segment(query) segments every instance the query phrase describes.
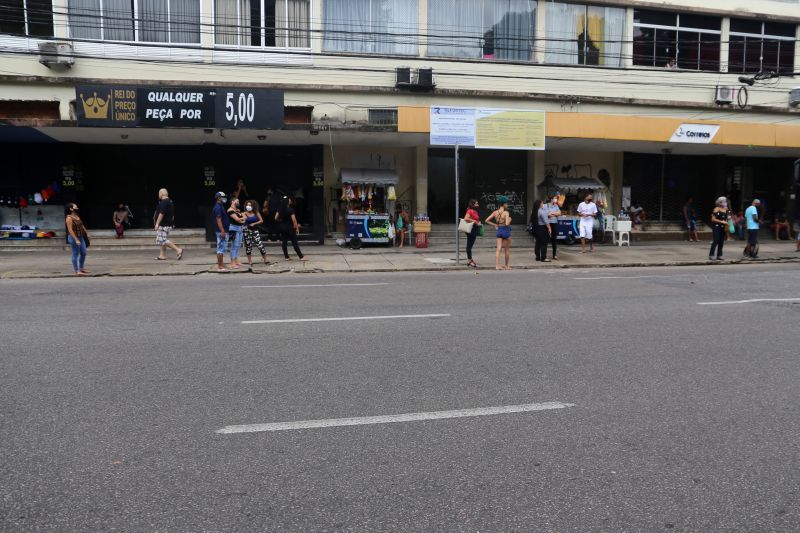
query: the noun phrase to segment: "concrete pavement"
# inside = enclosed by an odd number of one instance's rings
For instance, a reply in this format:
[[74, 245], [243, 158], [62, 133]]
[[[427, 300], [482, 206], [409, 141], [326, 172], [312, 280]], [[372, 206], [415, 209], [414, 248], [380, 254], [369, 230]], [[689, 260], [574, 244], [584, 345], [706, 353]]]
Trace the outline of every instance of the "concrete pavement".
[[[427, 249], [406, 248], [366, 248], [355, 251], [329, 244], [321, 246], [304, 246], [304, 252], [310, 260], [304, 265], [293, 256], [293, 261], [286, 262], [274, 246], [269, 248], [269, 259], [276, 264], [268, 266], [261, 264], [258, 254], [254, 257], [253, 273], [277, 274], [293, 272], [305, 273], [435, 271], [466, 269], [466, 259], [462, 247], [461, 266], [456, 266], [454, 246], [433, 246]], [[533, 258], [533, 251], [530, 238], [515, 239], [511, 254], [511, 267], [517, 269], [692, 265], [706, 264], [710, 242], [643, 242], [621, 247], [608, 244], [597, 245], [593, 253], [581, 254], [579, 245], [559, 245], [559, 260], [548, 263], [536, 263]], [[153, 250], [89, 250], [86, 265], [92, 276], [131, 276], [216, 274], [214, 250], [187, 250], [182, 261], [176, 261], [171, 250], [167, 261], [156, 261], [157, 250], [154, 245]], [[43, 278], [72, 276], [69, 252], [36, 251], [32, 252], [0, 252], [0, 279], [27, 278]], [[795, 251], [795, 241], [763, 241], [761, 247], [759, 261], [800, 261], [800, 254]], [[494, 251], [483, 243], [473, 252], [480, 269], [494, 269]], [[725, 248], [726, 262], [741, 262], [742, 241], [728, 241]], [[248, 268], [231, 273], [251, 272]]]

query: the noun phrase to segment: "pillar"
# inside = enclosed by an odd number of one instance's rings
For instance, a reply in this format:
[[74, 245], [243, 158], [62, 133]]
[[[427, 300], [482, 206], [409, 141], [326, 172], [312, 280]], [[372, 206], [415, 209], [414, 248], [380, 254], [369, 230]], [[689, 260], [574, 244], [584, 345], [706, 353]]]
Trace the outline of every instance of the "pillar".
[[420, 145], [415, 148], [416, 152], [415, 156], [416, 176], [415, 190], [416, 198], [416, 214], [424, 213], [428, 212], [428, 145]]
[[323, 10], [323, 0], [312, 0], [310, 24], [310, 41], [312, 52], [316, 54], [322, 52], [323, 46], [323, 40], [324, 36], [323, 31], [323, 19], [324, 15]]
[[720, 72], [728, 72], [729, 56], [730, 21], [730, 17], [723, 17], [721, 27], [721, 32], [720, 55], [719, 59], [720, 65]]
[[633, 35], [634, 9], [630, 6], [626, 11], [626, 18], [623, 36], [622, 57], [622, 67], [631, 67], [633, 64]]
[[609, 170], [611, 174], [610, 187], [610, 209], [607, 209], [607, 214], [615, 215], [620, 211], [622, 204], [622, 192], [624, 173], [624, 152], [613, 153], [613, 165]]
[[68, 17], [68, 5], [67, 0], [53, 0], [52, 4], [53, 16], [53, 25], [54, 37], [58, 39], [65, 39], [69, 38]]
[[428, 0], [418, 0], [418, 23], [419, 45], [418, 53], [419, 57], [427, 57], [427, 28]]
[[526, 212], [531, 213], [533, 209], [533, 203], [540, 195], [539, 187], [543, 184], [545, 175], [544, 171], [545, 151], [527, 151], [527, 193]]
[[539, 0], [537, 4], [535, 20], [535, 26], [533, 46], [534, 47], [532, 60], [536, 63], [545, 63], [545, 50], [547, 46], [546, 35], [546, 18], [547, 0]]

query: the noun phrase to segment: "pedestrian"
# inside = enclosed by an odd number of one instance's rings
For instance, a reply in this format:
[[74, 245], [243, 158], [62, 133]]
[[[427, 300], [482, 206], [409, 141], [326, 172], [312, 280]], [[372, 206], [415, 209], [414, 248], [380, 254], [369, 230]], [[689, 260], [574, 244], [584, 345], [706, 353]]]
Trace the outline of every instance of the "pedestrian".
[[647, 217], [646, 211], [643, 209], [638, 201], [633, 201], [632, 206], [630, 210], [631, 221], [633, 225], [639, 224], [642, 231], [646, 230], [644, 225]]
[[224, 192], [219, 191], [215, 195], [215, 205], [212, 212], [212, 217], [214, 221], [216, 233], [216, 251], [218, 272], [225, 273], [229, 272], [224, 263], [224, 254], [227, 246], [230, 221], [225, 206], [227, 199]]
[[253, 244], [255, 244], [262, 256], [264, 264], [270, 264], [267, 260], [265, 247], [262, 242], [259, 227], [263, 222], [261, 215], [258, 211], [256, 202], [248, 199], [245, 203], [245, 218], [243, 232], [245, 248], [249, 266], [252, 266], [252, 252]]
[[158, 191], [159, 202], [156, 209], [155, 229], [156, 233], [156, 242], [160, 247], [159, 256], [154, 259], [159, 260], [166, 260], [166, 252], [167, 246], [176, 252], [176, 259], [181, 260], [183, 256], [183, 249], [177, 246], [169, 240], [169, 235], [174, 225], [174, 205], [171, 199], [169, 198], [167, 189], [163, 188]]
[[728, 227], [728, 206], [726, 197], [722, 196], [716, 200], [714, 209], [711, 214], [711, 222], [713, 235], [712, 242], [709, 254], [709, 261], [722, 261], [723, 247], [725, 240]]
[[534, 203], [533, 209], [536, 214], [536, 218], [534, 222], [535, 252], [536, 261], [547, 262], [551, 262], [546, 258], [548, 245], [552, 231], [549, 221], [549, 217], [550, 211], [548, 205], [537, 199]]
[[402, 206], [398, 204], [395, 211], [395, 245], [399, 244], [399, 248], [403, 248], [404, 244], [406, 232], [409, 224], [408, 215], [405, 211]]
[[485, 222], [492, 225], [496, 228], [496, 270], [501, 270], [499, 261], [501, 249], [505, 248], [505, 270], [510, 270], [509, 262], [510, 264], [511, 223], [512, 219], [508, 210], [508, 198], [502, 195], [497, 197], [497, 202], [501, 205], [488, 216]]
[[581, 219], [579, 225], [579, 233], [581, 240], [581, 247], [582, 253], [586, 254], [586, 241], [589, 240], [589, 251], [593, 252], [593, 232], [594, 220], [597, 215], [597, 208], [593, 201], [592, 193], [587, 193], [583, 202], [578, 205], [577, 212]]
[[275, 219], [279, 224], [282, 250], [286, 261], [291, 261], [288, 251], [288, 241], [291, 241], [294, 250], [300, 260], [304, 262], [307, 260], [300, 250], [297, 237], [300, 232], [300, 226], [298, 222], [294, 208], [294, 201], [285, 195], [282, 200], [280, 211], [276, 212]]
[[548, 222], [550, 230], [550, 236], [552, 248], [552, 256], [553, 260], [558, 260], [557, 253], [558, 220], [562, 213], [558, 204], [559, 196], [558, 194], [553, 194], [550, 199], [550, 201], [547, 205], [548, 213]]
[[124, 236], [124, 232], [126, 227], [126, 223], [128, 219], [128, 209], [123, 203], [119, 203], [113, 214], [112, 218], [116, 233], [116, 238], [121, 240]]
[[230, 204], [227, 213], [230, 221], [229, 226], [229, 240], [231, 241], [230, 258], [230, 268], [235, 269], [241, 268], [241, 264], [238, 258], [239, 251], [241, 247], [243, 230], [245, 219], [239, 208], [240, 204], [239, 199], [234, 197], [230, 199]]
[[754, 199], [749, 207], [745, 211], [745, 222], [747, 230], [748, 243], [743, 252], [743, 256], [752, 258], [756, 258], [758, 254], [758, 234], [761, 222], [761, 218], [759, 212], [759, 207], [762, 202], [758, 199]]
[[68, 203], [65, 207], [66, 216], [65, 223], [68, 233], [67, 240], [71, 247], [72, 254], [71, 257], [72, 265], [76, 276], [81, 276], [90, 272], [84, 266], [87, 253], [87, 247], [89, 243], [89, 235], [79, 215], [79, 207], [74, 203]]
[[687, 228], [688, 240], [690, 242], [699, 242], [697, 233], [696, 218], [693, 203], [693, 196], [688, 196], [682, 210], [685, 227]]
[[479, 202], [475, 199], [469, 199], [468, 206], [464, 218], [465, 222], [473, 224], [472, 229], [467, 235], [466, 251], [468, 260], [467, 266], [477, 268], [477, 266], [472, 255], [472, 250], [476, 240], [480, 232], [481, 222], [477, 210], [479, 206]]
[[243, 179], [239, 179], [236, 184], [236, 186], [231, 194], [231, 198], [236, 198], [240, 200], [240, 202], [246, 200], [248, 196], [248, 193]]

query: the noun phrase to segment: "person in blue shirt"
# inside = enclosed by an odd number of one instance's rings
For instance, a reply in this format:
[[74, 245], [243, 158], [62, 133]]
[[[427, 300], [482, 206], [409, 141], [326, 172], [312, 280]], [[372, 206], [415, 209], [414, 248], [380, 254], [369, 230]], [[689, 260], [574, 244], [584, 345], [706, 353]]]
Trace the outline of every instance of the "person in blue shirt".
[[742, 254], [746, 257], [756, 258], [758, 253], [758, 236], [761, 220], [758, 208], [761, 204], [760, 199], [754, 199], [751, 205], [746, 210], [744, 215], [748, 239], [748, 243]]
[[216, 246], [217, 264], [218, 272], [229, 272], [224, 263], [224, 255], [228, 240], [228, 234], [230, 226], [230, 220], [226, 211], [225, 206], [227, 199], [224, 192], [217, 192], [215, 195], [216, 203], [213, 209], [212, 215], [214, 222], [216, 233]]

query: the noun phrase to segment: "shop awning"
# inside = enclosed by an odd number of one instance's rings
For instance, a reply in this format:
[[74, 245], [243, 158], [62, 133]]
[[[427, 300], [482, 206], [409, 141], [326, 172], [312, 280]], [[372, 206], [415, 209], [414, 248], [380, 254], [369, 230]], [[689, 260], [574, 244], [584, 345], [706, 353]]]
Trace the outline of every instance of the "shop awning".
[[399, 177], [396, 171], [392, 170], [376, 169], [341, 169], [341, 180], [343, 184], [364, 184], [389, 185], [397, 185], [399, 181]]
[[601, 181], [589, 178], [550, 178], [548, 181], [551, 186], [560, 189], [606, 189], [606, 186]]

